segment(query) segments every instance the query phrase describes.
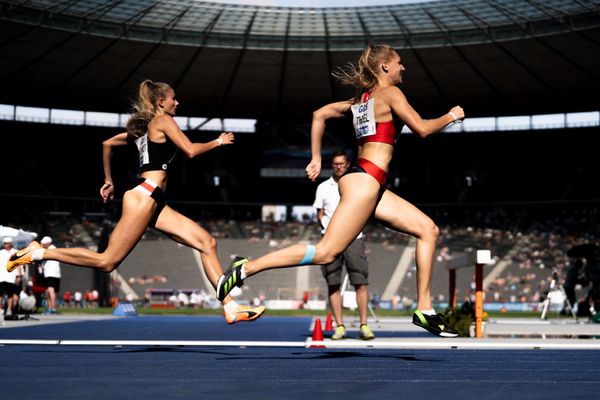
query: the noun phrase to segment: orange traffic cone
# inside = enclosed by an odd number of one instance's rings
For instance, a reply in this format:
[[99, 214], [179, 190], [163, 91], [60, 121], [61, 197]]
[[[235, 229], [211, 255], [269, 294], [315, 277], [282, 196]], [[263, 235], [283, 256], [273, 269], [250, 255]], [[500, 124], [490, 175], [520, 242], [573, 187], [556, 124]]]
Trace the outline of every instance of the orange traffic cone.
[[325, 326], [325, 331], [333, 331], [334, 327], [333, 329], [332, 315], [331, 312], [328, 312], [327, 314]]
[[[323, 341], [323, 335], [320, 318], [315, 319], [315, 324], [312, 336], [312, 341]], [[325, 348], [325, 346], [321, 345], [312, 345], [309, 347], [314, 348]]]

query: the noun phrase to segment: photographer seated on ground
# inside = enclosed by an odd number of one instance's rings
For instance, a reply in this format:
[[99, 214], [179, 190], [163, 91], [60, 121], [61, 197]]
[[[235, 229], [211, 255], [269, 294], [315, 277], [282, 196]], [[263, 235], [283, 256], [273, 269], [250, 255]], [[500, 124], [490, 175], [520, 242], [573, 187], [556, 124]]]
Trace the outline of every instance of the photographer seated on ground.
[[[582, 289], [587, 287], [590, 282], [587, 276], [585, 266], [586, 264], [585, 259], [577, 259], [571, 268], [568, 269], [563, 286], [568, 301], [573, 307], [577, 302], [576, 289], [579, 284]], [[589, 305], [578, 305], [578, 316], [589, 316]], [[561, 311], [561, 315], [569, 315], [570, 313], [565, 303], [565, 307]]]
[[19, 309], [19, 313], [25, 314], [26, 318], [31, 314], [35, 312], [36, 306], [36, 299], [33, 293], [33, 282], [29, 281], [25, 287], [21, 291], [19, 295], [19, 303], [18, 301]]
[[578, 284], [585, 288], [592, 284], [584, 301], [578, 303], [578, 310], [577, 315], [581, 317], [592, 317], [600, 311], [600, 247], [592, 243], [577, 246], [568, 251], [568, 256], [576, 259], [572, 267], [568, 270], [563, 287], [567, 295], [568, 300], [573, 304], [577, 301], [575, 293], [575, 288]]

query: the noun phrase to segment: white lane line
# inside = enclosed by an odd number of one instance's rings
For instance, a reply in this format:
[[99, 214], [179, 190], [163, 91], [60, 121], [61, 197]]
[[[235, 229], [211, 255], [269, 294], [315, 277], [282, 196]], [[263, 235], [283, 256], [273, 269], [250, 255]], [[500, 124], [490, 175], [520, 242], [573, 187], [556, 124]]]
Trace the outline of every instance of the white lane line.
[[4, 344], [39, 345], [92, 346], [218, 346], [241, 347], [305, 347], [305, 341], [292, 342], [290, 341], [188, 341], [166, 340], [36, 340], [14, 339], [0, 339], [0, 345]]
[[488, 349], [507, 350], [530, 349], [567, 349], [600, 350], [600, 340], [511, 340], [493, 339], [483, 340], [463, 338], [459, 339], [398, 339], [386, 338], [367, 341], [349, 339], [338, 341], [325, 340], [321, 341], [313, 341], [309, 338], [305, 341], [191, 341], [165, 340], [70, 340], [50, 339], [46, 340], [30, 339], [0, 339], [0, 345], [48, 345], [81, 346], [164, 346], [183, 347], [187, 346], [204, 347], [214, 346], [219, 347], [296, 347], [317, 348], [322, 347], [332, 349]]

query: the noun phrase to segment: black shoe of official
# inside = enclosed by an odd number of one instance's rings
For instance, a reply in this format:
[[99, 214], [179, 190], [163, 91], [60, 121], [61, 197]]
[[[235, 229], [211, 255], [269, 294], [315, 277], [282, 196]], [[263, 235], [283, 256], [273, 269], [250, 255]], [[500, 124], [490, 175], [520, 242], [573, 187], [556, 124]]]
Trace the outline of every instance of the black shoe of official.
[[241, 257], [236, 257], [231, 263], [228, 268], [219, 279], [217, 283], [216, 292], [216, 296], [219, 301], [223, 301], [223, 300], [235, 286], [240, 287], [243, 285], [243, 281], [241, 278], [241, 269], [244, 264], [248, 262], [248, 259]]
[[414, 324], [425, 329], [434, 335], [442, 337], [457, 337], [458, 333], [453, 330], [450, 326], [448, 326], [443, 315], [439, 313], [435, 315], [424, 315], [421, 311], [417, 309], [413, 315], [413, 324]]

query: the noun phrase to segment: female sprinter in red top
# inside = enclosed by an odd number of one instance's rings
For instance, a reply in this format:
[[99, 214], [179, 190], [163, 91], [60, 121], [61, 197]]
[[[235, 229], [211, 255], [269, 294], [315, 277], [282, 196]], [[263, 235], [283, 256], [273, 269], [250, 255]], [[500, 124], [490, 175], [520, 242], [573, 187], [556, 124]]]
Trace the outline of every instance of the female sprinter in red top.
[[327, 119], [341, 117], [350, 110], [353, 114], [354, 131], [358, 142], [358, 162], [338, 181], [341, 200], [322, 239], [315, 245], [294, 245], [253, 260], [236, 260], [219, 280], [217, 287], [217, 298], [224, 298], [233, 286], [240, 285], [244, 278], [270, 268], [331, 263], [352, 242], [363, 228], [371, 215], [390, 228], [413, 235], [417, 240], [416, 251], [418, 304], [412, 322], [434, 334], [445, 337], [458, 336], [445, 322], [443, 316], [433, 310], [430, 289], [435, 248], [440, 230], [430, 218], [413, 205], [385, 188], [386, 175], [393, 153], [395, 141], [404, 124], [419, 136], [424, 137], [440, 131], [449, 124], [464, 118], [463, 108], [457, 106], [437, 119], [423, 120], [413, 108], [397, 85], [402, 84], [402, 75], [405, 70], [398, 53], [388, 45], [370, 45], [363, 51], [356, 67], [352, 65], [333, 74], [342, 82], [355, 87], [360, 92], [354, 99], [328, 104], [313, 113], [311, 132], [311, 145], [312, 159], [306, 168], [308, 179], [316, 180], [321, 170], [321, 145]]
[[[55, 260], [65, 263], [111, 272], [121, 263], [139, 241], [148, 227], [153, 227], [163, 232], [177, 242], [198, 250], [207, 276], [214, 286], [223, 271], [217, 255], [217, 244], [215, 238], [193, 221], [165, 204], [164, 196], [170, 164], [177, 153], [182, 152], [186, 157], [192, 158], [224, 145], [233, 144], [234, 133], [221, 133], [217, 139], [206, 143], [192, 143], [180, 129], [174, 119], [178, 102], [173, 89], [166, 83], [145, 80], [140, 84], [138, 102], [133, 105], [135, 112], [127, 122], [127, 132], [121, 133], [103, 142], [103, 160], [105, 180], [99, 191], [105, 202], [115, 196], [111, 168], [112, 147], [125, 145], [130, 141], [134, 141], [138, 149], [140, 178], [138, 185], [124, 193], [121, 216], [110, 237], [105, 252], [99, 253], [83, 248], [42, 249], [36, 241], [15, 254], [8, 262], [7, 269], [11, 270], [20, 265], [41, 260]], [[253, 308], [239, 305], [228, 296], [221, 299], [224, 305], [226, 321], [231, 324], [240, 321], [249, 321], [260, 317], [264, 311], [264, 306]]]

